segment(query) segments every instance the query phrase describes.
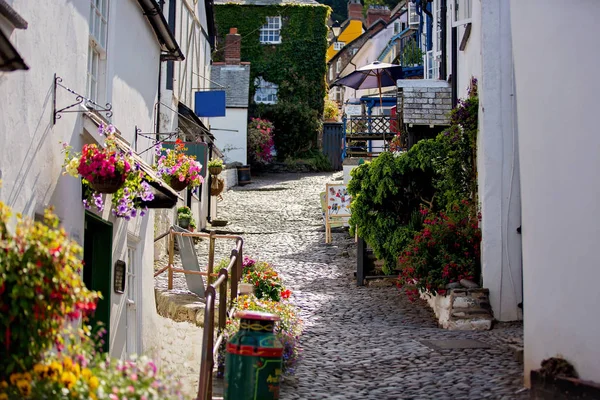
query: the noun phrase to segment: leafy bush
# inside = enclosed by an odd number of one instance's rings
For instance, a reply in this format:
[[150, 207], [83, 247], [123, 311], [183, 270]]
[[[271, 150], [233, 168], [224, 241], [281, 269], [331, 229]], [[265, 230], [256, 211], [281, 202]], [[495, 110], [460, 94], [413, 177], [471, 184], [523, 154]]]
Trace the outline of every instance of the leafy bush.
[[424, 228], [413, 236], [398, 259], [401, 269], [399, 285], [415, 285], [417, 289], [406, 289], [410, 299], [418, 295], [417, 290], [426, 291], [432, 294], [445, 294], [447, 284], [460, 281], [461, 279], [478, 280], [480, 271], [480, 250], [481, 232], [478, 226], [479, 222], [473, 205], [464, 199], [459, 205], [454, 205], [449, 212], [440, 211], [436, 213], [423, 208], [421, 211], [425, 218], [423, 222]]
[[325, 98], [324, 103], [324, 107], [323, 118], [326, 120], [338, 120], [340, 112], [336, 102], [333, 101], [328, 98]]
[[248, 154], [251, 164], [268, 164], [272, 159], [272, 152], [274, 144], [273, 137], [274, 126], [268, 119], [252, 118], [251, 122], [248, 125]]
[[63, 229], [58, 229], [58, 218], [48, 210], [45, 214], [44, 222], [34, 222], [17, 214], [16, 225], [13, 225], [12, 210], [0, 201], [0, 376], [0, 380], [15, 372], [29, 371], [40, 359], [43, 353], [56, 344], [60, 349], [59, 333], [64, 324], [94, 311], [100, 294], [90, 291], [85, 287], [80, 274], [83, 267], [81, 259], [82, 249], [75, 241], [71, 240]]

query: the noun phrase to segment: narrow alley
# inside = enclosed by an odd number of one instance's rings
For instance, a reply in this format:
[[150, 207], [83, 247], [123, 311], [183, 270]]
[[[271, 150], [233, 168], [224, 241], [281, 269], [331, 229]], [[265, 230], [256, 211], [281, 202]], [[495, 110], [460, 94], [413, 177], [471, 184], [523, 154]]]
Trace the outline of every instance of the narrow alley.
[[245, 254], [274, 264], [282, 274], [286, 284], [293, 292], [292, 301], [300, 307], [305, 329], [301, 339], [302, 357], [294, 377], [286, 379], [282, 387], [281, 399], [513, 399], [528, 398], [522, 389], [522, 365], [507, 345], [515, 339], [520, 340], [522, 333], [521, 325], [504, 324], [486, 332], [459, 332], [440, 329], [424, 302], [411, 303], [394, 287], [357, 287], [353, 276], [356, 266], [356, 252], [354, 242], [347, 232], [334, 232], [332, 245], [326, 245], [318, 196], [328, 182], [334, 182], [336, 175], [322, 174], [281, 174], [253, 177], [253, 184], [227, 191], [218, 207], [219, 219], [229, 220], [226, 230], [241, 233], [245, 239]]

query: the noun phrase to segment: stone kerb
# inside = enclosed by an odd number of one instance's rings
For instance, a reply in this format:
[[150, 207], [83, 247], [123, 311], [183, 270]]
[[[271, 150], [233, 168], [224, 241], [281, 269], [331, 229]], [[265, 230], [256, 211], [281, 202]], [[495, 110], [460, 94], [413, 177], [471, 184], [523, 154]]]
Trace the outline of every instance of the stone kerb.
[[421, 297], [427, 301], [429, 305], [434, 311], [440, 326], [449, 330], [487, 330], [491, 329], [493, 319], [489, 302], [489, 290], [484, 288], [462, 288], [458, 289], [449, 289], [446, 295], [431, 295], [422, 291]]

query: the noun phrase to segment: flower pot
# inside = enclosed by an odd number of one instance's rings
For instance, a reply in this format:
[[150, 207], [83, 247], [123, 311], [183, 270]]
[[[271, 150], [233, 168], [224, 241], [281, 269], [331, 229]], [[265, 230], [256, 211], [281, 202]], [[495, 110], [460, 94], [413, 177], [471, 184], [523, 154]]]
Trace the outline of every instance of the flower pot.
[[172, 178], [169, 184], [174, 190], [178, 192], [183, 190], [187, 187], [189, 183], [187, 180], [181, 181], [180, 180], [176, 178]]
[[182, 228], [187, 229], [189, 228], [191, 219], [189, 218], [179, 218], [178, 221], [178, 225]]
[[112, 194], [117, 192], [123, 185], [125, 181], [121, 175], [109, 178], [104, 178], [97, 177], [93, 182], [89, 180], [89, 184], [94, 191], [101, 193]]
[[208, 168], [211, 175], [219, 175], [222, 171], [222, 166], [212, 166]]

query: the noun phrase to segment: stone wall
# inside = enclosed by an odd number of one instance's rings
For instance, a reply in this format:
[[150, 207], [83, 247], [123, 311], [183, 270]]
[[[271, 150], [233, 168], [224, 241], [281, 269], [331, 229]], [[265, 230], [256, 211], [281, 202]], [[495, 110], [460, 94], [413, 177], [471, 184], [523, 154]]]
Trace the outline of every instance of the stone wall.
[[483, 288], [461, 289], [450, 289], [447, 295], [438, 295], [432, 296], [422, 292], [421, 297], [426, 300], [434, 311], [441, 327], [450, 330], [487, 330], [491, 329], [493, 317], [492, 316], [489, 301], [489, 290]]
[[420, 125], [449, 125], [448, 113], [452, 110], [451, 88], [448, 83], [444, 81], [424, 80], [398, 80], [398, 89], [399, 103], [403, 101], [404, 123]]
[[224, 191], [226, 191], [233, 187], [237, 185], [237, 170], [234, 166], [233, 168], [229, 168], [223, 169], [222, 173], [220, 175], [221, 178], [224, 179], [225, 185]]

